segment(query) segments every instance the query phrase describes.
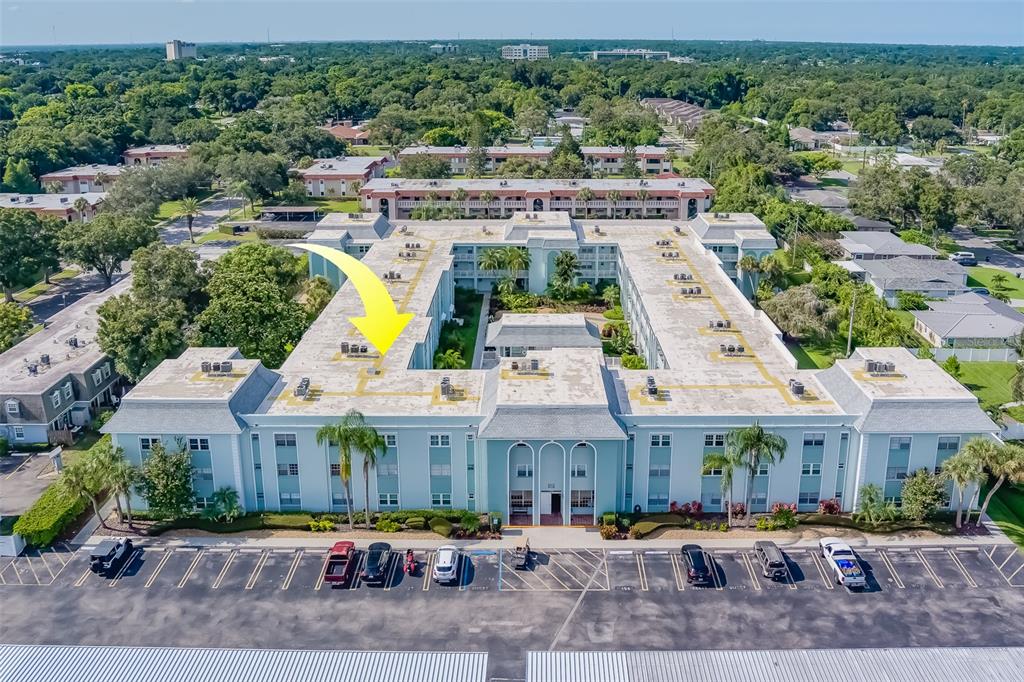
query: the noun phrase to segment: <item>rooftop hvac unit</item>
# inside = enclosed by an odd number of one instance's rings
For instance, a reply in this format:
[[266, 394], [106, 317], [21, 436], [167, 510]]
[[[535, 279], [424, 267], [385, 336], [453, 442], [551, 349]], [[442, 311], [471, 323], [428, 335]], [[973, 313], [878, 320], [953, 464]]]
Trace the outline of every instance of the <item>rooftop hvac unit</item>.
[[340, 344], [340, 351], [345, 354], [349, 353], [349, 349], [350, 349], [349, 343], [343, 340]]
[[883, 371], [887, 373], [893, 373], [895, 370], [895, 362], [886, 362], [884, 364]]
[[737, 354], [744, 354], [745, 350], [744, 346], [741, 345], [737, 345], [736, 350]]
[[737, 348], [733, 345], [729, 345], [727, 348], [727, 352], [731, 354], [735, 354]]
[[47, 366], [50, 364], [50, 355], [48, 354], [41, 354], [40, 359], [40, 364]]
[[399, 232], [401, 234], [405, 234], [407, 231], [407, 226], [403, 225], [401, 227], [400, 225]]
[[796, 396], [803, 396], [805, 393], [805, 387], [803, 383], [799, 381], [795, 380], [790, 380], [790, 388], [792, 393]]
[[727, 345], [725, 344], [720, 344], [720, 353], [725, 354], [727, 351]]
[[232, 362], [228, 361], [223, 361], [221, 364], [221, 371], [224, 373], [230, 373], [233, 368]]
[[724, 329], [725, 328], [727, 329], [731, 328], [731, 321], [729, 320], [723, 320]]
[[867, 359], [864, 364], [865, 370], [869, 373], [874, 373], [878, 371], [878, 363], [873, 360]]
[[362, 354], [367, 354], [368, 352], [368, 346], [366, 345], [360, 345], [359, 352]]
[[38, 365], [34, 363], [28, 365], [27, 369], [30, 376], [36, 376], [38, 373]]
[[202, 361], [200, 366], [203, 373], [209, 374], [212, 369], [211, 362], [207, 361]]
[[646, 380], [646, 390], [649, 395], [658, 395], [658, 390], [657, 385], [653, 376], [648, 376]]
[[221, 363], [219, 362], [213, 362], [211, 368], [212, 372], [216, 373], [220, 373], [222, 370]]
[[532, 359], [530, 362], [530, 367], [531, 371], [538, 371], [539, 369], [539, 361], [536, 359]]
[[67, 342], [69, 346], [77, 348], [78, 346], [78, 342], [77, 337], [73, 336], [67, 340]]
[[519, 370], [519, 364], [517, 361], [513, 361], [512, 363], [511, 361], [511, 368], [514, 372], [515, 371]]

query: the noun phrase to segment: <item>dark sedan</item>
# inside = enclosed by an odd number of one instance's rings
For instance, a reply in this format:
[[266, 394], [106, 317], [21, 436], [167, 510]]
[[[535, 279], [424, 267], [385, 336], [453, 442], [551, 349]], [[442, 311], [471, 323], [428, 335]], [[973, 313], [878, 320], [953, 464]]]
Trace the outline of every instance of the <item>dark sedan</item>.
[[705, 585], [709, 585], [713, 583], [711, 561], [707, 554], [699, 545], [693, 544], [682, 545], [681, 553], [686, 572], [687, 582], [691, 584]]
[[369, 584], [381, 584], [386, 580], [389, 563], [392, 551], [390, 544], [382, 542], [371, 543], [367, 551], [364, 568], [360, 576], [363, 582]]

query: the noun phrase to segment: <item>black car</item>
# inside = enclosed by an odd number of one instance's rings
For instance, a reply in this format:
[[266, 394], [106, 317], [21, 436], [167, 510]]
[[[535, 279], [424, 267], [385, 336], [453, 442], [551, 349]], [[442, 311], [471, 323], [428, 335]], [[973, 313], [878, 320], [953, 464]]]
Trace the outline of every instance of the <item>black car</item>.
[[117, 540], [105, 540], [99, 543], [90, 553], [90, 570], [94, 573], [106, 575], [116, 574], [121, 569], [131, 556], [133, 549], [132, 540], [125, 538]]
[[681, 553], [684, 565], [686, 570], [687, 582], [691, 584], [708, 585], [712, 583], [712, 574], [711, 561], [705, 552], [699, 545], [693, 544], [682, 545]]
[[385, 581], [392, 549], [390, 544], [382, 542], [371, 543], [367, 551], [365, 563], [360, 577], [362, 581], [368, 584], [379, 584]]

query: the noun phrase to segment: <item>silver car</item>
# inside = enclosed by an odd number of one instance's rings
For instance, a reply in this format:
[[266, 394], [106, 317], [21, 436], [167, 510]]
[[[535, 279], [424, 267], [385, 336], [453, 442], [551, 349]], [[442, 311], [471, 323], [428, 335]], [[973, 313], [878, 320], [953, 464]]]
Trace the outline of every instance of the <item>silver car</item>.
[[460, 558], [460, 552], [458, 548], [454, 546], [448, 545], [437, 548], [434, 559], [432, 573], [432, 578], [435, 582], [447, 584], [458, 582], [458, 573]]

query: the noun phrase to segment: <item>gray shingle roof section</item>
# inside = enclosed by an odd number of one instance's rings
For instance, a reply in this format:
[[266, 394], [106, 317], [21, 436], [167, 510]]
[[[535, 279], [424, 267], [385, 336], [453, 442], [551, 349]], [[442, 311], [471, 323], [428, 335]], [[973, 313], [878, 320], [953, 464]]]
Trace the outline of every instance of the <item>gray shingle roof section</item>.
[[838, 244], [850, 253], [861, 253], [872, 254], [876, 256], [888, 256], [937, 257], [937, 252], [926, 245], [906, 242], [890, 232], [869, 232], [843, 231]]
[[869, 275], [872, 283], [885, 290], [920, 289], [935, 288], [932, 283], [944, 287], [961, 292], [969, 291], [965, 284], [967, 273], [962, 266], [947, 260], [924, 260], [902, 256], [885, 260], [870, 260], [858, 261], [858, 265]]
[[242, 428], [238, 420], [225, 403], [211, 405], [201, 403], [185, 404], [178, 402], [161, 402], [151, 401], [136, 403], [125, 401], [101, 430], [105, 433], [135, 434], [198, 433], [214, 435], [242, 433]]
[[987, 433], [999, 432], [999, 428], [979, 407], [976, 401], [944, 401], [931, 403], [923, 401], [876, 401], [865, 415], [856, 420], [855, 424], [862, 433], [944, 433], [948, 431]]
[[943, 301], [933, 301], [928, 303], [929, 311], [914, 311], [913, 315], [935, 333], [945, 338], [973, 338], [1004, 339], [1020, 332], [1024, 327], [1024, 314], [1007, 304], [990, 297], [972, 292], [954, 296]]
[[818, 682], [826, 671], [829, 682], [920, 682], [944, 679], [953, 680], [985, 680], [995, 682], [1019, 680], [1019, 671], [1024, 662], [1024, 648], [921, 647], [897, 649], [760, 650], [563, 652], [528, 652], [526, 682], [677, 682], [681, 680], [714, 680], [718, 682]]
[[306, 682], [312, 680], [336, 682], [364, 682], [368, 680], [387, 680], [391, 682], [486, 682], [488, 653], [473, 652], [347, 651], [173, 648], [116, 646], [0, 645], [0, 682], [23, 680], [95, 680], [110, 677], [111, 671], [117, 671], [116, 677], [137, 682], [163, 682], [171, 678], [178, 682]]
[[502, 440], [518, 440], [528, 434], [529, 438], [564, 440], [586, 438], [590, 440], [625, 440], [626, 434], [606, 407], [509, 407], [498, 408], [480, 424], [479, 438]]
[[488, 347], [572, 348], [601, 347], [601, 341], [597, 327], [580, 314], [556, 315], [504, 314], [501, 319], [488, 325], [486, 341]]

